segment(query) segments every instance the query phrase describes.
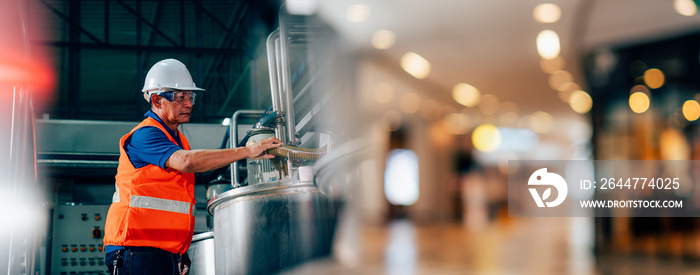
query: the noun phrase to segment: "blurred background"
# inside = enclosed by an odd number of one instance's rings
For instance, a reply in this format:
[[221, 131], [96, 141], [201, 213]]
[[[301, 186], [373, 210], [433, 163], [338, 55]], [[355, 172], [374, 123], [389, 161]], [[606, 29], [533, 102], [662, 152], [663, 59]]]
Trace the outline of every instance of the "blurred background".
[[[0, 83], [3, 97], [2, 170], [0, 205], [9, 210], [0, 215], [9, 226], [0, 229], [0, 272], [11, 274], [101, 274], [101, 227], [114, 190], [118, 138], [132, 128], [149, 108], [140, 91], [147, 71], [156, 61], [174, 57], [187, 65], [196, 84], [207, 89], [198, 99], [191, 122], [182, 129], [197, 149], [225, 147], [232, 114], [239, 110], [265, 110], [272, 102], [267, 40], [283, 18], [307, 18], [313, 27], [289, 19], [291, 83], [296, 87], [310, 86], [313, 91], [294, 98], [300, 125], [334, 136], [336, 144], [361, 140], [360, 156], [329, 184], [317, 184], [323, 192], [343, 201], [329, 255], [276, 270], [292, 274], [646, 274], [694, 274], [700, 267], [700, 225], [697, 218], [512, 218], [507, 213], [507, 178], [519, 167], [508, 167], [508, 160], [564, 160], [587, 159], [644, 160], [691, 160], [700, 158], [700, 134], [696, 122], [700, 115], [700, 19], [697, 1], [689, 0], [431, 1], [290, 0], [286, 1], [144, 0], [13, 0], [0, 3]], [[197, 174], [197, 232], [212, 230], [207, 191], [219, 175], [215, 172]], [[322, 31], [321, 39], [294, 40], [296, 27]], [[85, 235], [64, 236], [57, 233], [76, 227], [71, 218], [84, 221]], [[311, 124], [302, 118], [320, 117], [325, 121]], [[95, 252], [85, 257], [79, 250]]]

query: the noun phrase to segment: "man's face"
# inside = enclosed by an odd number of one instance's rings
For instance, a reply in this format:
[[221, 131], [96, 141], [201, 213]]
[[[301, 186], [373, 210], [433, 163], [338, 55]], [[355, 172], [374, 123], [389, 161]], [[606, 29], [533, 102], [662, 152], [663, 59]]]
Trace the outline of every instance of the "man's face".
[[[161, 95], [158, 100], [161, 104], [163, 112], [161, 118], [167, 124], [181, 124], [189, 122], [193, 105], [193, 101], [188, 91], [183, 91], [185, 92], [176, 93], [172, 96], [165, 96]], [[168, 100], [169, 97], [172, 101]]]

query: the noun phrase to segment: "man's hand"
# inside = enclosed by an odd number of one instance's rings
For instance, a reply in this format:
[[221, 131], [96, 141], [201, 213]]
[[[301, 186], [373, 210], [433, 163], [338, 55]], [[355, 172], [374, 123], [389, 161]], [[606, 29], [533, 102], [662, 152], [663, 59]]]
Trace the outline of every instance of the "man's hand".
[[282, 145], [281, 141], [274, 137], [270, 137], [272, 138], [265, 139], [254, 143], [250, 145], [246, 146], [246, 150], [248, 153], [248, 158], [255, 159], [255, 160], [260, 159], [270, 159], [275, 157], [274, 155], [266, 153], [266, 150], [278, 147]]
[[187, 253], [188, 252], [186, 252], [182, 254], [180, 258], [180, 262], [178, 263], [179, 273], [181, 275], [186, 275], [189, 273], [190, 269], [191, 261]]

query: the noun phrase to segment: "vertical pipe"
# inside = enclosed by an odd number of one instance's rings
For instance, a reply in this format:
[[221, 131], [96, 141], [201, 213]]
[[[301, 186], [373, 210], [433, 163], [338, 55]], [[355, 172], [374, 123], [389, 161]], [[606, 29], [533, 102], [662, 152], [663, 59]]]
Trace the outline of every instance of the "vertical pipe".
[[280, 53], [282, 89], [282, 101], [285, 111], [285, 118], [288, 142], [291, 144], [296, 144], [295, 127], [296, 123], [292, 103], [292, 94], [291, 77], [289, 55], [289, 43], [287, 35], [287, 27], [283, 19], [283, 9], [280, 10]]
[[[238, 141], [238, 134], [237, 127], [238, 123], [237, 120], [239, 115], [241, 111], [235, 112], [232, 117], [229, 126], [230, 148], [236, 148]], [[236, 188], [240, 186], [238, 179], [238, 164], [237, 166], [238, 160], [230, 164], [231, 176], [231, 187]]]
[[[270, 78], [271, 96], [273, 108], [273, 111], [277, 111], [280, 115], [284, 113], [281, 104], [281, 97], [279, 81], [277, 52], [275, 45], [279, 38], [279, 29], [277, 29], [268, 36], [266, 43], [268, 62]], [[275, 135], [282, 143], [287, 143], [284, 133], [284, 125], [276, 124]]]
[[[230, 122], [229, 126], [230, 148], [236, 148], [238, 145], [238, 121], [239, 117], [243, 116], [252, 117], [258, 117], [262, 115], [265, 111], [255, 110], [237, 110], [233, 115]], [[236, 162], [231, 163], [230, 167], [231, 173], [231, 184], [233, 188], [240, 187], [240, 182], [238, 181], [239, 173], [238, 167]]]
[[[282, 82], [281, 75], [283, 74], [282, 69], [280, 43], [280, 39], [278, 36], [275, 40], [275, 57], [277, 76], [277, 80], [278, 94], [280, 105], [280, 111], [281, 109], [280, 115], [285, 116], [285, 120], [287, 119], [285, 115], [287, 111], [287, 105], [283, 104], [282, 97], [283, 99]], [[287, 120], [283, 123], [276, 126], [276, 131], [280, 137], [280, 140], [286, 143], [292, 141], [288, 139], [286, 133], [286, 126]]]

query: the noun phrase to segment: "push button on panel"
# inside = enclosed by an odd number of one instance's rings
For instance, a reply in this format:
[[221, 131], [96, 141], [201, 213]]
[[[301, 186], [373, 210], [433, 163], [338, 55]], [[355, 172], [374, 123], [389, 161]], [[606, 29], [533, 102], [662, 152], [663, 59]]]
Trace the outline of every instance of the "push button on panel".
[[101, 228], [100, 228], [96, 226], [92, 231], [92, 237], [95, 238], [101, 238], [102, 236], [102, 232]]

